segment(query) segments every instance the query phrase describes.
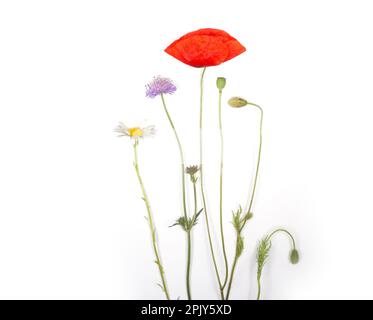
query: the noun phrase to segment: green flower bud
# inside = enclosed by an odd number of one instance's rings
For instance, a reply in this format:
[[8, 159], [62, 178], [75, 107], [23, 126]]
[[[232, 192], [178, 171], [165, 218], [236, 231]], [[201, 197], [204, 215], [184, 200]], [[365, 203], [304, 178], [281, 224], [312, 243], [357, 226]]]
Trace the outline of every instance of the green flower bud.
[[297, 250], [295, 249], [293, 249], [290, 254], [290, 262], [293, 264], [297, 264], [299, 261], [299, 254]]
[[244, 107], [244, 106], [248, 105], [248, 101], [242, 98], [238, 97], [233, 97], [228, 100], [228, 103], [231, 107], [236, 108]]
[[218, 77], [216, 82], [217, 88], [220, 90], [218, 91], [222, 91], [224, 88], [226, 84], [226, 78], [222, 77]]

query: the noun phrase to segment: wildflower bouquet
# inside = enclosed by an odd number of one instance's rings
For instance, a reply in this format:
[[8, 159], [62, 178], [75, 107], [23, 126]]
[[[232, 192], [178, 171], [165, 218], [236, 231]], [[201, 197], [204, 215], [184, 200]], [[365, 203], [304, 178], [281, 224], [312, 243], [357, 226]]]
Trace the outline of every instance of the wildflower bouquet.
[[[204, 183], [203, 148], [203, 110], [204, 76], [207, 68], [219, 65], [247, 51], [241, 43], [224, 31], [215, 29], [202, 29], [186, 34], [166, 47], [165, 52], [187, 65], [201, 69], [199, 86], [200, 94], [199, 109], [199, 165], [185, 166], [183, 146], [166, 103], [166, 95], [175, 93], [177, 89], [173, 81], [163, 77], [155, 77], [146, 87], [146, 96], [150, 98], [159, 98], [164, 112], [171, 127], [178, 147], [180, 159], [182, 202], [182, 213], [172, 226], [179, 226], [185, 232], [187, 245], [186, 260], [186, 291], [188, 299], [192, 299], [191, 275], [192, 237], [192, 230], [199, 220], [199, 216], [203, 213], [210, 252], [221, 300], [228, 300], [231, 292], [237, 264], [244, 249], [243, 231], [247, 223], [253, 216], [253, 204], [258, 181], [262, 147], [263, 109], [258, 105], [240, 97], [233, 97], [228, 100], [228, 105], [233, 108], [251, 107], [257, 109], [260, 115], [258, 152], [253, 182], [247, 209], [241, 207], [232, 214], [232, 223], [236, 233], [233, 262], [229, 263], [224, 233], [223, 214], [223, 162], [224, 158], [223, 147], [222, 96], [226, 83], [226, 79], [222, 77], [217, 78], [216, 83], [218, 98], [218, 105], [220, 137], [220, 150], [219, 213], [218, 218], [220, 226], [220, 245], [224, 259], [223, 274], [220, 273], [212, 239], [209, 212], [207, 207], [206, 194]], [[155, 259], [155, 263], [159, 271], [161, 282], [160, 286], [164, 293], [166, 299], [171, 299], [165, 276], [165, 271], [160, 257], [154, 221], [149, 199], [140, 172], [138, 157], [138, 146], [142, 139], [155, 133], [155, 128], [151, 126], [143, 127], [128, 127], [121, 122], [114, 130], [120, 135], [132, 139], [134, 151], [134, 167], [142, 194], [142, 198], [145, 203]], [[289, 237], [292, 245], [289, 257], [291, 264], [297, 264], [299, 257], [294, 238], [290, 232], [284, 229], [278, 229], [263, 237], [257, 246], [257, 297], [259, 301], [261, 294], [261, 278], [263, 268], [269, 256], [273, 236], [278, 233], [283, 233]], [[186, 190], [187, 176], [193, 188], [193, 204], [188, 206], [186, 196]], [[203, 206], [199, 208], [199, 195]]]

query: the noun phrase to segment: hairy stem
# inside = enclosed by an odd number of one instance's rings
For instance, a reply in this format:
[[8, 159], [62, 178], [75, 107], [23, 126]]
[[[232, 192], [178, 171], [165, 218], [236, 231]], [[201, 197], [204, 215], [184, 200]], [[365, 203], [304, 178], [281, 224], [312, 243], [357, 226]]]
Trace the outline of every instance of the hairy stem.
[[223, 222], [223, 165], [224, 143], [223, 134], [222, 119], [221, 104], [222, 96], [222, 90], [219, 90], [218, 108], [219, 110], [219, 118], [220, 140], [220, 184], [219, 188], [220, 198], [219, 204], [220, 224], [220, 230], [222, 247], [224, 259], [225, 267], [225, 276], [224, 281], [222, 285], [222, 289], [224, 289], [227, 283], [229, 270], [225, 242]]
[[194, 218], [196, 218], [198, 212], [197, 203], [197, 191], [196, 182], [197, 181], [193, 182], [193, 189], [194, 205]]
[[[271, 241], [271, 238], [277, 233], [282, 232], [288, 235], [292, 242], [293, 251], [294, 250], [296, 250], [296, 245], [295, 240], [291, 233], [285, 229], [281, 228], [275, 230], [267, 237], [268, 241]], [[258, 289], [257, 296], [257, 300], [260, 300], [261, 294], [261, 274], [262, 274], [261, 270], [259, 271], [257, 275], [257, 283]]]
[[203, 173], [204, 169], [203, 164], [203, 124], [203, 85], [204, 75], [207, 68], [203, 68], [200, 79], [200, 122], [199, 120], [200, 128], [199, 138], [200, 164], [200, 185], [203, 204], [205, 218], [208, 237], [210, 250], [213, 263], [218, 283], [220, 291], [221, 299], [224, 300], [224, 292], [222, 288], [222, 285], [218, 269], [215, 255], [212, 241], [207, 209], [206, 200], [204, 189], [203, 180]]
[[192, 299], [190, 283], [190, 279], [191, 263], [191, 230], [188, 230], [187, 233], [187, 264], [186, 279], [186, 283], [188, 300], [190, 300]]
[[[262, 143], [262, 136], [263, 116], [263, 109], [258, 105], [250, 103], [252, 105], [259, 109], [260, 113], [260, 119], [259, 136], [259, 140], [258, 155], [256, 167], [255, 176], [253, 186], [253, 188], [249, 204], [248, 211], [246, 212], [250, 213], [252, 208], [253, 202], [255, 195], [257, 184], [261, 159]], [[246, 224], [247, 220], [245, 220], [241, 227], [240, 231], [242, 231], [244, 227]]]
[[277, 233], [280, 232], [286, 233], [290, 238], [292, 242], [293, 248], [294, 249], [296, 249], [296, 245], [295, 240], [291, 233], [285, 229], [282, 228], [278, 229], [277, 229], [272, 232], [268, 237], [270, 240], [272, 236]]
[[[185, 166], [184, 155], [182, 145], [178, 134], [175, 127], [172, 119], [166, 105], [165, 99], [163, 94], [161, 94], [162, 104], [167, 117], [174, 133], [177, 143], [179, 151], [181, 163], [182, 185], [183, 212], [185, 218], [187, 222], [188, 216], [186, 202], [186, 193], [185, 170]], [[191, 235], [190, 230], [187, 233], [187, 260], [186, 283], [188, 300], [191, 300], [190, 278], [191, 258]]]
[[232, 266], [230, 278], [229, 279], [227, 291], [225, 299], [228, 300], [229, 300], [229, 298], [233, 281], [233, 277], [236, 267], [239, 256], [238, 254], [238, 250], [237, 248], [240, 235], [238, 234], [237, 233], [236, 246], [236, 252]]
[[182, 189], [183, 205], [184, 217], [187, 218], [187, 213], [186, 199], [185, 172], [185, 165], [183, 149], [181, 143], [180, 139], [175, 127], [172, 119], [166, 105], [165, 99], [163, 94], [161, 94], [162, 104], [167, 117], [174, 133], [178, 146], [180, 157], [181, 162], [182, 180]]
[[[258, 155], [255, 174], [252, 191], [247, 212], [247, 213], [251, 213], [251, 211], [256, 190], [258, 178], [261, 159], [262, 143], [262, 136], [263, 114], [263, 109], [258, 105], [250, 103], [250, 105], [254, 106], [259, 109], [260, 113], [259, 139]], [[233, 282], [235, 267], [239, 258], [239, 257], [236, 252], [233, 263], [234, 267], [234, 268], [232, 267], [226, 298], [228, 300], [230, 294], [232, 282]], [[248, 220], [246, 219], [245, 219], [242, 224], [239, 231], [239, 235], [240, 235], [245, 225]]]
[[148, 221], [151, 233], [153, 250], [155, 255], [155, 263], [157, 264], [161, 278], [162, 284], [162, 288], [166, 296], [167, 300], [170, 300], [170, 297], [167, 286], [164, 273], [164, 269], [162, 265], [159, 253], [159, 249], [157, 244], [156, 235], [156, 231], [153, 220], [150, 204], [140, 173], [139, 169], [137, 149], [138, 145], [138, 140], [136, 140], [134, 144], [134, 166], [142, 192], [144, 201], [146, 205], [148, 217]]

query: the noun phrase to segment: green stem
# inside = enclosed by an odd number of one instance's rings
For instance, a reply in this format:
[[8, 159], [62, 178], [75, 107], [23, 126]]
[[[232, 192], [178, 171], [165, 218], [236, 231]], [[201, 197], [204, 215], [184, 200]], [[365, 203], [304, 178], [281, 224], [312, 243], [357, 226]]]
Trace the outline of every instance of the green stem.
[[152, 239], [152, 243], [153, 249], [155, 256], [155, 263], [157, 264], [161, 278], [163, 290], [166, 296], [167, 300], [170, 300], [170, 298], [164, 274], [164, 271], [159, 254], [159, 250], [157, 245], [156, 236], [156, 230], [154, 224], [149, 200], [139, 171], [138, 158], [137, 150], [138, 144], [137, 138], [134, 144], [134, 158], [135, 160], [134, 165], [138, 179], [142, 192], [144, 201], [146, 205], [147, 210], [148, 218]]
[[[262, 137], [263, 115], [263, 109], [258, 105], [252, 103], [248, 103], [258, 108], [260, 112], [260, 120], [259, 135], [259, 139], [258, 156], [257, 160], [255, 176], [253, 186], [253, 188], [250, 199], [247, 213], [250, 213], [252, 208], [254, 197], [255, 195], [258, 178], [261, 159], [262, 143]], [[234, 268], [232, 267], [226, 298], [228, 300], [230, 294], [232, 282], [234, 277], [235, 267], [237, 263], [239, 257], [236, 253], [234, 260]], [[240, 235], [245, 225], [248, 220], [246, 218], [243, 222], [238, 235]]]
[[206, 70], [206, 66], [202, 71], [200, 79], [200, 119], [199, 123], [200, 127], [199, 139], [200, 163], [200, 182], [201, 192], [203, 204], [207, 231], [209, 243], [210, 250], [217, 279], [220, 291], [221, 299], [224, 300], [224, 292], [222, 288], [222, 285], [218, 269], [213, 246], [210, 229], [207, 209], [206, 200], [203, 183], [203, 147], [202, 149], [203, 139], [202, 133], [203, 125], [203, 83], [204, 75]]
[[[194, 213], [191, 224], [190, 228], [192, 228], [195, 222], [195, 220], [197, 216], [197, 196], [196, 183], [194, 180], [193, 185], [194, 205]], [[192, 247], [191, 240], [191, 229], [189, 229], [187, 232], [188, 250], [188, 262], [192, 261], [191, 260], [191, 245]], [[187, 266], [187, 276], [186, 274], [187, 280], [187, 292], [189, 300], [191, 300], [191, 294], [189, 278], [190, 278], [190, 263], [188, 263]]]
[[[260, 119], [259, 138], [258, 156], [257, 160], [256, 169], [252, 192], [251, 197], [249, 204], [248, 213], [250, 213], [252, 208], [254, 198], [256, 190], [260, 165], [261, 160], [262, 142], [262, 136], [263, 116], [263, 109], [258, 105], [250, 103], [252, 105], [258, 108], [260, 112]], [[243, 229], [247, 221], [248, 220], [245, 220], [241, 227], [240, 232]]]
[[296, 245], [295, 240], [291, 233], [285, 229], [279, 228], [281, 229], [277, 229], [271, 233], [268, 237], [270, 240], [271, 238], [274, 234], [275, 234], [279, 232], [283, 232], [287, 234], [290, 238], [292, 242], [293, 248], [294, 249], [296, 249]]
[[237, 248], [240, 235], [238, 234], [237, 233], [236, 246], [236, 252], [232, 266], [231, 273], [229, 280], [228, 287], [226, 295], [226, 300], [229, 300], [229, 298], [233, 281], [233, 277], [236, 267], [239, 256], [237, 252], [238, 252]]
[[261, 292], [261, 285], [260, 276], [257, 276], [257, 283], [258, 289], [257, 296], [257, 300], [260, 300]]
[[182, 189], [183, 205], [184, 217], [187, 218], [186, 196], [185, 175], [185, 165], [183, 149], [181, 143], [180, 139], [177, 132], [171, 117], [166, 105], [165, 99], [163, 94], [161, 94], [162, 103], [167, 117], [174, 133], [178, 146], [180, 157], [181, 162], [182, 178]]
[[[183, 149], [181, 143], [180, 139], [175, 127], [172, 119], [166, 105], [165, 99], [163, 94], [161, 94], [161, 98], [164, 110], [171, 126], [173, 130], [178, 146], [180, 156], [181, 164], [182, 184], [182, 188], [183, 210], [185, 219], [188, 221], [188, 216], [186, 202], [186, 194], [185, 171], [185, 165]], [[190, 283], [190, 279], [191, 257], [191, 235], [190, 230], [187, 233], [187, 242], [188, 246], [187, 251], [187, 261], [186, 282], [188, 300], [191, 300]]]
[[188, 230], [187, 233], [187, 242], [188, 246], [187, 251], [187, 266], [186, 279], [186, 283], [188, 300], [191, 300], [192, 298], [190, 284], [190, 278], [191, 260], [191, 230]]
[[197, 195], [196, 182], [197, 181], [193, 182], [193, 188], [194, 204], [194, 220], [196, 217], [198, 212], [197, 203]]
[[[277, 233], [282, 232], [288, 235], [290, 238], [292, 242], [292, 245], [294, 250], [296, 249], [296, 245], [295, 240], [291, 233], [285, 229], [280, 228], [275, 230], [268, 236], [268, 241], [270, 241], [272, 237], [273, 236]], [[261, 271], [257, 276], [257, 281], [258, 289], [257, 296], [257, 300], [260, 300], [261, 292]]]
[[222, 246], [223, 253], [225, 266], [225, 275], [224, 282], [222, 286], [222, 289], [224, 289], [227, 283], [228, 279], [229, 270], [228, 269], [228, 262], [225, 244], [224, 232], [223, 221], [223, 165], [224, 143], [223, 135], [222, 120], [221, 104], [222, 96], [222, 90], [219, 90], [219, 99], [218, 103], [219, 107], [219, 118], [220, 140], [220, 146], [221, 144], [220, 153], [220, 189], [219, 187], [220, 195], [219, 207], [220, 209], [220, 230]]

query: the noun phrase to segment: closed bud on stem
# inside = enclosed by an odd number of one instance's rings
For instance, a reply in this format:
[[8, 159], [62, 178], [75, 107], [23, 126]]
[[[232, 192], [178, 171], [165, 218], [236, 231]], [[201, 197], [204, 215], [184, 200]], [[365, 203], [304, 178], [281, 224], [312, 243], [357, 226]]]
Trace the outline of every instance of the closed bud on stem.
[[222, 77], [218, 77], [216, 82], [217, 88], [220, 90], [218, 91], [222, 91], [225, 87], [226, 83], [226, 78]]
[[245, 106], [249, 104], [250, 103], [246, 100], [240, 97], [233, 97], [229, 99], [228, 102], [229, 105], [234, 108], [240, 108]]
[[297, 264], [299, 261], [299, 254], [298, 252], [295, 248], [291, 251], [290, 256], [290, 262], [293, 264]]

